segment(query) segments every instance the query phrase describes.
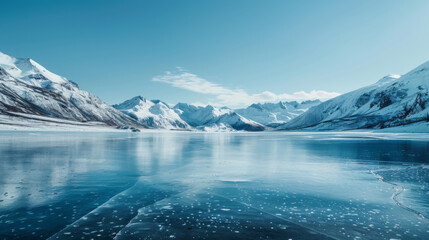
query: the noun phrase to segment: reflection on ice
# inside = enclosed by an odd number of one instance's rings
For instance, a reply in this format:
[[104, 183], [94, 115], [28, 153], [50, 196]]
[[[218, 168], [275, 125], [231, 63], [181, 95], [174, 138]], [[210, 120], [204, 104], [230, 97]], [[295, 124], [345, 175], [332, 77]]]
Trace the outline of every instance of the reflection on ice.
[[106, 239], [115, 237], [118, 232], [136, 215], [139, 208], [152, 204], [160, 200], [167, 198], [173, 194], [177, 194], [180, 188], [173, 188], [157, 183], [155, 188], [154, 184], [140, 179], [136, 184], [109, 199], [105, 202], [80, 218], [67, 226], [50, 237], [49, 239], [63, 239], [66, 234], [68, 239], [81, 239], [82, 235], [89, 239], [94, 238], [101, 237]]
[[[0, 237], [8, 239], [166, 239], [253, 239], [257, 238], [270, 239], [425, 239], [429, 238], [429, 221], [416, 215], [411, 209], [427, 216], [429, 212], [429, 172], [427, 167], [429, 145], [427, 141], [387, 140], [375, 135], [369, 138], [356, 134], [297, 134], [265, 133], [259, 134], [142, 132], [137, 134], [121, 133], [0, 133]], [[395, 190], [387, 181], [405, 188], [396, 199], [407, 208], [398, 206], [391, 197]], [[371, 171], [383, 177], [384, 181], [378, 181]]]

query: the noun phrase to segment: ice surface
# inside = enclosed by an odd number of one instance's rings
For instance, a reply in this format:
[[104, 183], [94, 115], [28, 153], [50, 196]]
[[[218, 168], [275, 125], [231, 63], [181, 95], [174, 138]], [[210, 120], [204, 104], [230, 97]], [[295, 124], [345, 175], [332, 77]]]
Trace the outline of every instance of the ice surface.
[[[428, 176], [429, 142], [423, 135], [383, 133], [196, 133], [151, 132], [137, 133], [76, 133], [6, 132], [0, 133], [0, 239], [269, 239], [429, 239], [429, 221], [417, 213], [429, 216]], [[397, 192], [396, 201], [391, 198]]]

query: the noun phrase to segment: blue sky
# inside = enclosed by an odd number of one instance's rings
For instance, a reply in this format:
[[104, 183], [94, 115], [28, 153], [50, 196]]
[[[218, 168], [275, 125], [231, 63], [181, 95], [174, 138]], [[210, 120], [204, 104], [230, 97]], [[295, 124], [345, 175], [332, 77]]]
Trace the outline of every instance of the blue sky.
[[247, 104], [254, 101], [284, 100], [334, 96], [333, 92], [344, 93], [369, 84], [390, 73], [403, 74], [429, 59], [429, 1], [383, 1], [254, 1], [250, 0], [206, 1], [77, 1], [10, 1], [2, 0], [0, 11], [0, 51], [16, 57], [30, 57], [52, 71], [78, 83], [83, 89], [92, 92], [110, 104], [117, 103], [137, 95], [172, 103], [182, 102], [223, 104], [233, 107]]

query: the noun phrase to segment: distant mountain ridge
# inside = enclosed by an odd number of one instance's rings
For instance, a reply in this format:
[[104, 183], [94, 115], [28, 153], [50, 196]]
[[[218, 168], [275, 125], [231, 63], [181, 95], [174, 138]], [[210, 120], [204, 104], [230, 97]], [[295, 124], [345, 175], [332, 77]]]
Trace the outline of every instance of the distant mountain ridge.
[[268, 129], [264, 125], [254, 121], [247, 119], [234, 111], [230, 109], [225, 107], [221, 108], [217, 108], [213, 106], [209, 105], [204, 107], [191, 105], [184, 103], [178, 103], [174, 108], [181, 118], [185, 121], [190, 125], [200, 130], [210, 131], [211, 130], [226, 130], [231, 129], [235, 130], [256, 131], [262, 131]]
[[246, 118], [260, 123], [270, 127], [276, 127], [291, 120], [296, 117], [308, 110], [308, 109], [321, 103], [321, 100], [310, 100], [299, 103], [295, 101], [288, 102], [268, 103], [259, 103], [253, 104], [246, 108], [234, 110], [239, 114]]
[[119, 104], [113, 105], [113, 107], [142, 123], [154, 128], [169, 129], [176, 129], [189, 130], [193, 129], [205, 131], [227, 131], [234, 130], [257, 131], [262, 131], [266, 129], [264, 125], [245, 118], [236, 113], [232, 110], [227, 108], [217, 108], [210, 105], [205, 107], [201, 107], [183, 103], [180, 103], [173, 107], [159, 100], [148, 100], [140, 96], [136, 96]]

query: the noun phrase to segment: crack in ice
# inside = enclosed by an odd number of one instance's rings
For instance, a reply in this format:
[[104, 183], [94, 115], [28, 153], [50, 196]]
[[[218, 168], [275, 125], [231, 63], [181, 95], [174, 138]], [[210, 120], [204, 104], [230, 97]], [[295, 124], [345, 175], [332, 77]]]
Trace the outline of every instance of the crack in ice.
[[172, 195], [166, 198], [161, 199], [151, 204], [145, 206], [139, 209], [138, 210], [137, 214], [132, 218], [130, 220], [127, 224], [116, 233], [114, 235], [114, 240], [118, 239], [118, 236], [121, 236], [121, 232], [126, 228], [132, 225], [133, 224], [133, 220], [135, 220], [143, 211], [145, 209], [160, 203], [169, 199], [171, 199], [178, 196], [183, 195], [185, 194], [193, 191], [194, 192], [198, 190], [199, 190], [199, 188], [197, 189], [193, 188], [193, 189], [186, 190], [182, 192]]
[[386, 183], [393, 186], [394, 192], [391, 197], [393, 201], [394, 201], [396, 205], [412, 213], [413, 213], [426, 220], [429, 220], [429, 217], [426, 216], [422, 213], [416, 210], [406, 206], [403, 204], [397, 199], [400, 194], [404, 192], [405, 188], [403, 186], [396, 183], [385, 180], [382, 176], [376, 173], [375, 172], [374, 170], [370, 170], [371, 174], [375, 176], [380, 182]]
[[70, 224], [67, 225], [63, 228], [49, 237], [48, 236], [47, 240], [53, 240], [55, 237], [57, 235], [81, 221], [83, 220], [89, 215], [96, 212], [96, 211], [105, 206], [106, 206], [117, 197], [122, 195], [134, 187], [140, 182], [140, 177], [132, 186], [124, 190], [113, 196], [106, 201], [102, 204], [98, 206], [78, 219]]

